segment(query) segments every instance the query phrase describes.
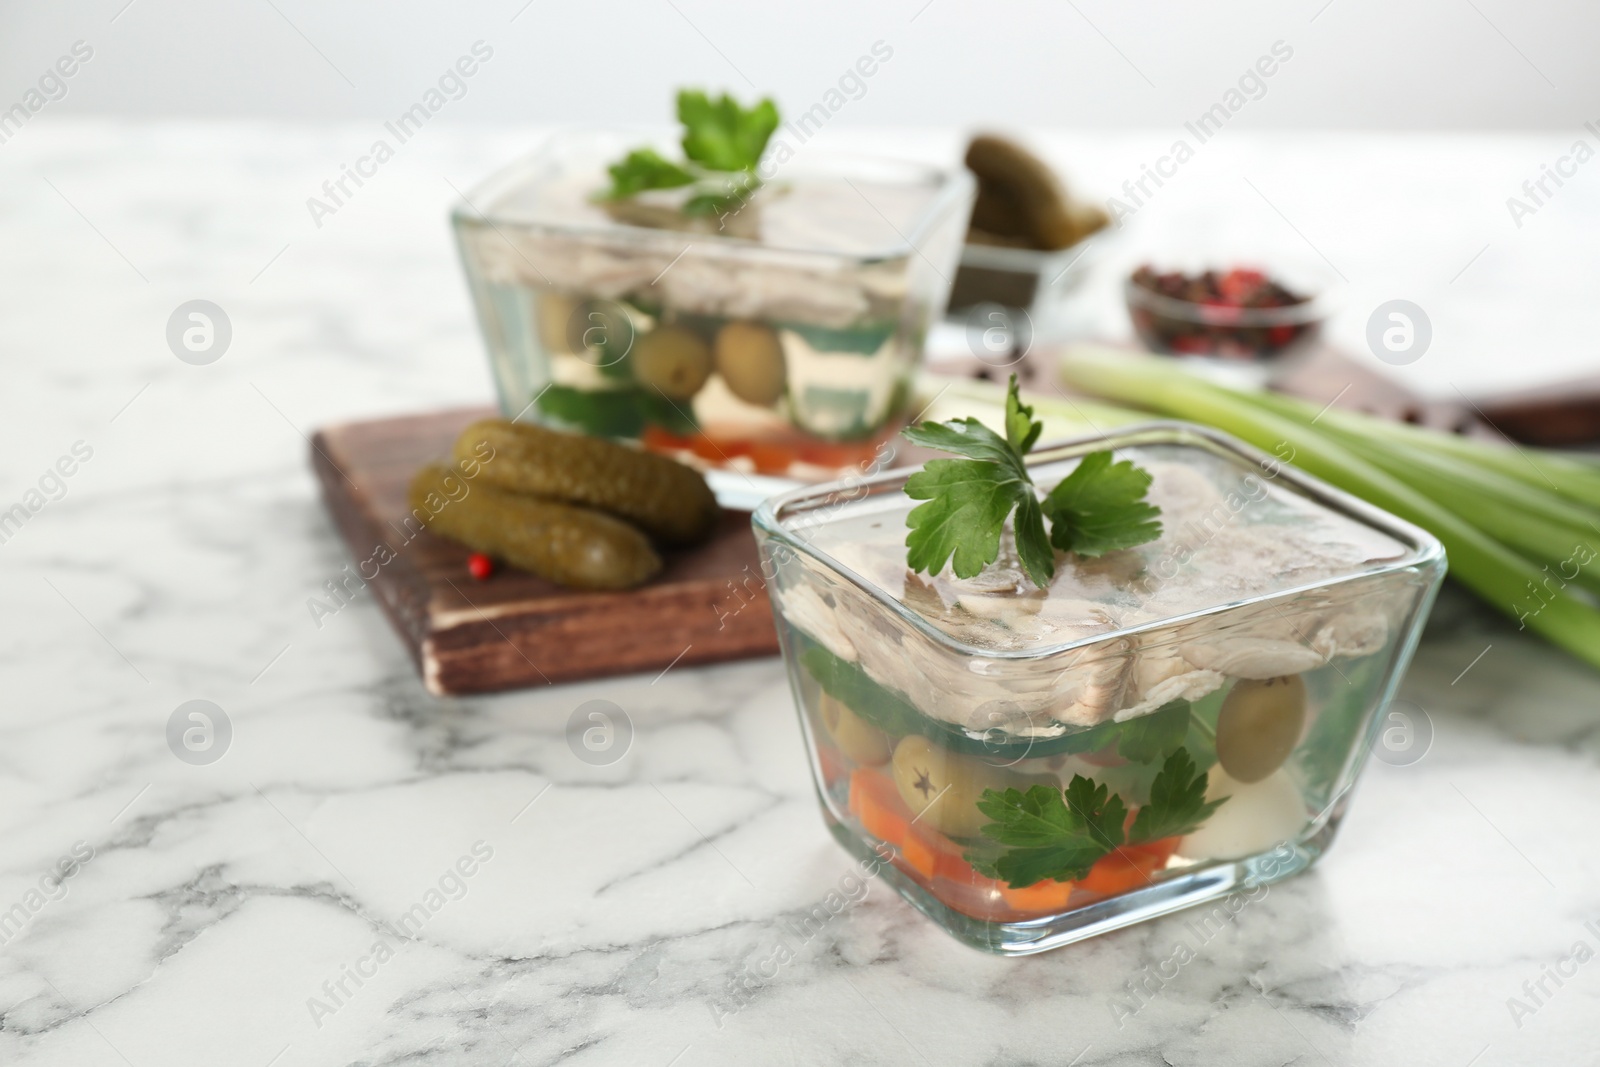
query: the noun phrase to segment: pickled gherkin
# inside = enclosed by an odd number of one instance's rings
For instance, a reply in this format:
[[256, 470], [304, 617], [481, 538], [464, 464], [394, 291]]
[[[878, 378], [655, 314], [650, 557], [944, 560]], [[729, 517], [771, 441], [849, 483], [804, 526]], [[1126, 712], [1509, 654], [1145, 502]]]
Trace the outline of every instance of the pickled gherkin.
[[646, 537], [631, 525], [598, 511], [542, 498], [503, 491], [481, 478], [469, 483], [453, 468], [435, 464], [423, 468], [414, 476], [409, 489], [409, 505], [431, 531], [560, 584], [585, 589], [623, 589], [637, 586], [657, 574], [663, 564]]
[[460, 462], [483, 455], [479, 448], [486, 441], [494, 457], [482, 464], [480, 480], [507, 492], [527, 494], [596, 509], [633, 523], [663, 544], [686, 545], [704, 540], [712, 532], [719, 514], [715, 498], [699, 473], [669, 458], [597, 438], [559, 432], [493, 418], [472, 424], [457, 438], [452, 456]]

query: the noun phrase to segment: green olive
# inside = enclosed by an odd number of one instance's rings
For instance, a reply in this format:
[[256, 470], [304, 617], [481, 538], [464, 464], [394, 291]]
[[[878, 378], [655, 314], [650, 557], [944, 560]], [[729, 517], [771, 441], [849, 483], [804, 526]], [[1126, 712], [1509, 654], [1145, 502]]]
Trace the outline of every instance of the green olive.
[[724, 325], [715, 338], [715, 367], [731, 392], [744, 402], [764, 407], [772, 406], [783, 394], [786, 382], [786, 371], [783, 350], [778, 337], [772, 329], [759, 323], [735, 320]]
[[659, 328], [638, 339], [631, 354], [635, 375], [645, 385], [674, 400], [689, 400], [700, 390], [711, 374], [713, 360], [710, 348], [700, 336], [684, 326], [668, 325]]
[[891, 756], [891, 745], [886, 733], [870, 725], [845, 705], [827, 694], [822, 694], [818, 706], [818, 714], [827, 733], [845, 756], [860, 765], [875, 766], [887, 762]]
[[1238, 681], [1222, 703], [1216, 727], [1216, 750], [1219, 762], [1230, 777], [1239, 782], [1252, 783], [1264, 780], [1285, 762], [1300, 738], [1306, 717], [1306, 688], [1299, 675], [1291, 675], [1261, 680]]
[[1004, 789], [1011, 782], [1004, 771], [976, 759], [956, 754], [935, 745], [921, 735], [908, 735], [900, 740], [893, 753], [894, 780], [902, 798], [919, 820], [934, 829], [955, 837], [975, 837], [989, 820], [976, 806], [985, 789]]

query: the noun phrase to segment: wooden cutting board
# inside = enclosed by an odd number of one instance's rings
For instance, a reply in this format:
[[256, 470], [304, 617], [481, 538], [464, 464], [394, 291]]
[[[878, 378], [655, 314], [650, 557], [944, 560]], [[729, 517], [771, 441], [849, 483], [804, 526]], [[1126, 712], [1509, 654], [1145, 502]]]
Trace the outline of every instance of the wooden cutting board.
[[467, 694], [775, 654], [779, 648], [748, 514], [728, 511], [711, 542], [691, 550], [663, 553], [663, 573], [642, 588], [620, 592], [574, 591], [505, 566], [483, 583], [469, 577], [467, 548], [424, 531], [408, 537], [406, 490], [412, 474], [427, 462], [447, 456], [451, 442], [469, 422], [498, 412], [475, 408], [340, 425], [320, 430], [313, 436], [311, 458], [328, 507], [360, 571], [417, 664], [427, 689], [437, 694]]

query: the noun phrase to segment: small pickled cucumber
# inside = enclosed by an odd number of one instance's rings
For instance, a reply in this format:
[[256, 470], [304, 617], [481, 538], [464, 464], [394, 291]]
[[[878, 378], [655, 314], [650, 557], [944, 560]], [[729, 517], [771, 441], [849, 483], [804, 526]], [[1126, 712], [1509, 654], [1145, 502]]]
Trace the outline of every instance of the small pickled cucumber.
[[1299, 675], [1290, 675], [1262, 680], [1240, 680], [1223, 701], [1216, 725], [1216, 750], [1219, 762], [1233, 781], [1253, 783], [1266, 779], [1284, 763], [1299, 740], [1306, 718], [1306, 688]]
[[476, 461], [481, 465], [480, 480], [501, 489], [595, 508], [629, 521], [665, 544], [684, 545], [704, 540], [714, 529], [719, 513], [715, 498], [699, 473], [669, 458], [594, 437], [559, 432], [528, 424], [492, 419], [471, 424], [454, 443], [453, 457], [461, 462]]
[[818, 713], [826, 731], [843, 754], [856, 763], [867, 766], [881, 765], [891, 758], [891, 746], [888, 737], [883, 731], [867, 723], [841, 702], [824, 693], [819, 700]]
[[783, 395], [786, 382], [786, 371], [783, 351], [778, 336], [770, 327], [754, 322], [736, 321], [727, 323], [716, 335], [714, 352], [716, 369], [730, 391], [741, 400], [757, 406], [770, 407]]
[[414, 475], [408, 496], [412, 512], [433, 532], [561, 584], [586, 589], [623, 589], [639, 585], [661, 570], [661, 561], [644, 535], [627, 524], [601, 512], [548, 500], [505, 492], [479, 478], [468, 481], [455, 468], [431, 464]]
[[712, 372], [713, 356], [705, 340], [687, 327], [667, 324], [637, 339], [631, 354], [635, 377], [644, 384], [672, 400], [689, 401], [704, 385]]
[[1026, 238], [1037, 248], [1049, 250], [1065, 248], [1087, 235], [1078, 229], [1079, 220], [1070, 215], [1068, 201], [1060, 182], [1049, 166], [1017, 143], [994, 135], [980, 134], [971, 140], [965, 158], [966, 166], [978, 177], [980, 189], [972, 223], [985, 231], [1002, 236]]
[[959, 755], [937, 746], [921, 735], [908, 735], [897, 742], [892, 759], [894, 780], [902, 798], [917, 818], [934, 829], [955, 837], [974, 837], [989, 820], [976, 806], [986, 788], [1000, 790], [1012, 784], [1009, 776], [1000, 769], [973, 758]]

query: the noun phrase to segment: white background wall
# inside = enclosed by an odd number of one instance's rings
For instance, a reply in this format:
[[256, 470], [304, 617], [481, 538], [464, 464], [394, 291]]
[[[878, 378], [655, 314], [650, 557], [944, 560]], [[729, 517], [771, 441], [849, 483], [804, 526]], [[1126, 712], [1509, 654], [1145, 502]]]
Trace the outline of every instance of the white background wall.
[[[1141, 259], [1177, 254], [1189, 239], [1206, 258], [1314, 253], [1340, 266], [1351, 286], [1330, 335], [1347, 352], [1363, 353], [1367, 313], [1397, 295], [1422, 303], [1434, 320], [1437, 354], [1393, 373], [1417, 390], [1447, 399], [1595, 371], [1592, 305], [1600, 199], [1589, 167], [1530, 222], [1508, 216], [1507, 202], [1600, 120], [1600, 4], [1593, 0], [1195, 0], [1139, 4], [1101, 0], [809, 0], [805, 5], [701, 0], [0, 0], [0, 116], [81, 39], [94, 54], [14, 140], [0, 137], [0, 193], [40, 192], [45, 206], [1, 213], [86, 242], [82, 253], [126, 270], [83, 220], [112, 218], [142, 173], [180, 200], [195, 181], [234, 181], [228, 227], [261, 230], [238, 264], [202, 262], [197, 245], [167, 250], [184, 278], [253, 277], [272, 261], [284, 284], [360, 227], [410, 236], [429, 250], [432, 291], [454, 292], [452, 343], [474, 350], [444, 219], [455, 196], [539, 141], [551, 126], [587, 123], [670, 124], [672, 90], [686, 84], [773, 95], [791, 118], [817, 102], [879, 40], [894, 54], [830, 120], [816, 146], [953, 161], [973, 125], [1019, 129], [1088, 197], [1114, 196], [1209, 107], [1280, 40], [1294, 53], [1194, 162], [1104, 248], [1090, 336], [1118, 337], [1129, 329], [1115, 285]], [[307, 200], [361, 153], [480, 39], [494, 57], [327, 230], [308, 217]], [[237, 126], [126, 127], [123, 118], [244, 118]], [[105, 160], [150, 157], [103, 184], [109, 202], [93, 197]], [[388, 276], [354, 255], [340, 268], [375, 285]], [[128, 255], [149, 265], [161, 244], [154, 235]], [[1304, 133], [1323, 129], [1387, 131], [1376, 136]], [[215, 177], [244, 164], [249, 181]], [[1457, 137], [1430, 131], [1506, 131]]]
[[1600, 5], [1590, 0], [1241, 0], [1128, 3], [1115, 0], [811, 0], [799, 5], [727, 0], [459, 0], [445, 4], [372, 0], [4, 0], [0, 5], [0, 107], [10, 106], [75, 39], [89, 42], [95, 53], [51, 114], [386, 118], [407, 106], [476, 39], [495, 48], [495, 59], [449, 115], [450, 121], [658, 122], [666, 119], [671, 88], [687, 83], [773, 94], [794, 111], [812, 104], [876, 40], [894, 49], [893, 59], [836, 121], [847, 126], [999, 124], [1085, 128], [1174, 126], [1210, 104], [1277, 39], [1292, 45], [1295, 58], [1236, 122], [1264, 128], [1572, 128], [1600, 116]]

